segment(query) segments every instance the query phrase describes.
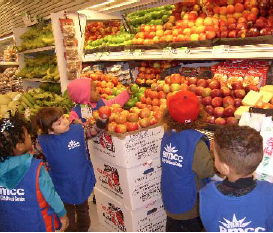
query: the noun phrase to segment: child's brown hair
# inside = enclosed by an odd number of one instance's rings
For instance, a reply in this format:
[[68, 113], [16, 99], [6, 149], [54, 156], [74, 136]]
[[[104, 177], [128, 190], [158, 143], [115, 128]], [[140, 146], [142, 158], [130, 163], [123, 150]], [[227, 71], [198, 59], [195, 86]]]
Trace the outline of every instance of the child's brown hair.
[[214, 148], [216, 151], [220, 161], [227, 164], [229, 166], [238, 174], [243, 175], [248, 175], [254, 172], [262, 160], [263, 158], [263, 139], [258, 131], [247, 126], [229, 125], [228, 125], [216, 130], [214, 134]]
[[52, 128], [53, 123], [57, 121], [64, 113], [64, 111], [62, 108], [54, 107], [43, 107], [45, 108], [41, 108], [36, 115], [36, 119], [35, 123], [36, 127], [40, 132], [42, 134], [48, 134], [49, 129], [50, 130], [54, 130]]

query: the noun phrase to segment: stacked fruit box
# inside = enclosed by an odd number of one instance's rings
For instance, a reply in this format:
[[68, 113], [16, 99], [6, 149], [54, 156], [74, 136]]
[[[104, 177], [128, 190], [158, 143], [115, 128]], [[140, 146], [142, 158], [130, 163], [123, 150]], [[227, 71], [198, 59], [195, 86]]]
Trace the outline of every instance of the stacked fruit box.
[[97, 203], [97, 210], [100, 223], [112, 231], [165, 231], [166, 216], [161, 197], [160, 187], [161, 175], [160, 150], [160, 146], [163, 135], [163, 127], [159, 125], [120, 135], [106, 133], [102, 133], [89, 141], [89, 148], [96, 177], [96, 183], [95, 192]]

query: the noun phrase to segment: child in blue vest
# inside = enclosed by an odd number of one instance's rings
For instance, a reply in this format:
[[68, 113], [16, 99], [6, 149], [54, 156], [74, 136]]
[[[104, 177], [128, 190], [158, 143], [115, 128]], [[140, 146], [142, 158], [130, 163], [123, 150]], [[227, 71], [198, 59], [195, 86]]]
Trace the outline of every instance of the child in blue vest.
[[199, 215], [198, 198], [198, 192], [203, 183], [203, 179], [214, 176], [214, 170], [213, 161], [209, 149], [209, 139], [204, 135], [195, 129], [201, 129], [205, 124], [203, 111], [200, 112], [200, 107], [198, 99], [194, 93], [187, 91], [180, 91], [168, 98], [167, 103], [168, 112], [164, 114], [163, 121], [165, 132], [162, 139], [160, 157], [161, 155], [162, 172], [161, 189], [163, 202], [167, 215], [167, 221], [166, 232], [179, 232], [183, 231], [190, 232], [192, 231], [197, 232], [202, 230], [203, 228]]
[[66, 215], [66, 211], [64, 205], [56, 191], [49, 175], [46, 170], [44, 163], [40, 160], [34, 158], [29, 152], [32, 147], [30, 135], [27, 130], [28, 126], [22, 117], [17, 114], [13, 117], [0, 120], [0, 232], [37, 232], [54, 231], [59, 228], [59, 223], [58, 216], [62, 224], [61, 232], [68, 226], [68, 219]]
[[247, 126], [227, 125], [217, 130], [214, 135], [214, 146], [215, 166], [220, 173], [227, 177], [221, 182], [212, 182], [200, 191], [200, 213], [202, 221], [206, 230], [212, 232], [217, 232], [221, 231], [230, 232], [254, 232], [258, 231], [273, 232], [273, 184], [266, 181], [259, 181], [254, 178], [253, 173], [256, 169], [263, 158], [263, 140], [259, 132]]
[[92, 116], [92, 111], [97, 110], [102, 106], [110, 106], [113, 104], [120, 104], [122, 108], [122, 106], [129, 100], [130, 96], [130, 91], [125, 90], [116, 97], [112, 99], [108, 100], [102, 99], [96, 89], [96, 84], [88, 78], [80, 78], [82, 79], [77, 79], [70, 82], [67, 87], [70, 98], [78, 105], [70, 112], [70, 116], [69, 121], [77, 123], [85, 123], [86, 119]]
[[51, 176], [56, 189], [64, 203], [69, 221], [69, 226], [65, 231], [88, 231], [90, 225], [90, 221], [88, 199], [93, 190], [95, 179], [93, 168], [85, 147], [84, 130], [81, 124], [70, 124], [68, 119], [63, 115], [63, 111], [59, 108], [50, 107], [40, 109], [36, 116], [36, 123], [40, 133], [38, 138], [39, 142], [50, 168], [49, 173]]

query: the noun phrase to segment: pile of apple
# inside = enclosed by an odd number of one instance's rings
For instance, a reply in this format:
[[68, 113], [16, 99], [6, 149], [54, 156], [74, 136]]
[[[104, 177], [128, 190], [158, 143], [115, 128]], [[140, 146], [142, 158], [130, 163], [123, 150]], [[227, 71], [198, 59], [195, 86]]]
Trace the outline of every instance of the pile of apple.
[[123, 91], [126, 90], [126, 87], [121, 84], [118, 80], [118, 78], [110, 74], [105, 74], [101, 71], [89, 71], [81, 75], [83, 77], [90, 78], [96, 84], [97, 90], [100, 94], [102, 98], [107, 99], [111, 99], [118, 95]]
[[164, 25], [142, 25], [140, 30], [132, 41], [133, 44], [150, 44], [189, 41], [204, 40], [216, 38], [239, 38], [263, 36], [273, 34], [273, 3], [269, 0], [206, 0], [202, 5], [196, 4], [189, 7], [186, 2], [182, 2], [175, 4], [172, 14]]
[[103, 38], [108, 35], [114, 35], [118, 32], [120, 31], [120, 26], [121, 28], [120, 21], [118, 20], [110, 20], [112, 21], [98, 22], [91, 22], [86, 25], [85, 36], [85, 40], [86, 42], [91, 41], [95, 41], [95, 40]]
[[145, 84], [150, 85], [157, 82], [161, 77], [161, 72], [166, 69], [175, 66], [176, 66], [180, 63], [177, 61], [150, 61], [146, 62], [142, 62], [140, 67], [138, 67], [138, 74], [135, 82], [139, 85], [141, 85]]
[[101, 107], [100, 109], [93, 112], [94, 119], [101, 118], [106, 119], [104, 118], [109, 118], [109, 122], [107, 128], [108, 132], [124, 133], [128, 132], [135, 131], [141, 128], [146, 128], [152, 125], [156, 125], [162, 116], [162, 113], [158, 111], [152, 111], [147, 108], [141, 109], [134, 107], [129, 110], [125, 110], [121, 108], [119, 104], [114, 104], [110, 107], [106, 106]]

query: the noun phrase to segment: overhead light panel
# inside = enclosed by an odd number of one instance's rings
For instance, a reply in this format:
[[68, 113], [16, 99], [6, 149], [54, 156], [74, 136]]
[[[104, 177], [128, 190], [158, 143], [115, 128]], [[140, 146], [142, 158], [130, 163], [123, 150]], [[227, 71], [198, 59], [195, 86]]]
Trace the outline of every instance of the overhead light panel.
[[121, 7], [126, 5], [130, 5], [134, 3], [139, 2], [139, 0], [131, 0], [118, 4], [105, 8], [101, 10], [98, 11], [100, 12], [107, 11], [112, 9]]
[[87, 8], [87, 9], [91, 9], [99, 7], [104, 5], [108, 5], [107, 4], [115, 2], [115, 0], [107, 0], [107, 1], [97, 4], [96, 4], [92, 6]]

